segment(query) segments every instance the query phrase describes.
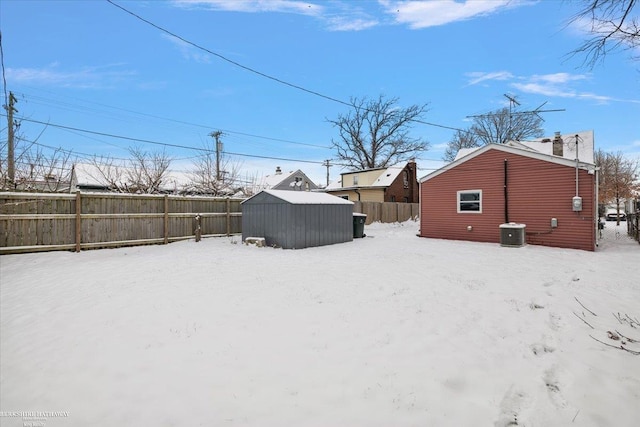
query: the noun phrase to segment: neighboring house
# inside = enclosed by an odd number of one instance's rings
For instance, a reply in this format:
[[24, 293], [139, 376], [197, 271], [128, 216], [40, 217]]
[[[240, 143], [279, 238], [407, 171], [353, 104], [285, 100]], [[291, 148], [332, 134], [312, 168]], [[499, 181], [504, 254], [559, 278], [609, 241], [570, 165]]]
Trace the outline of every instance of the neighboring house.
[[[551, 150], [538, 150], [522, 142], [501, 145], [491, 144], [463, 153], [452, 162], [420, 180], [420, 237], [500, 243], [500, 225], [507, 223], [525, 224], [525, 243], [593, 251], [595, 247], [597, 222], [597, 207], [596, 168], [592, 162], [567, 158], [564, 154], [553, 155], [553, 141], [540, 143], [542, 147], [547, 148], [544, 144], [551, 145]], [[593, 160], [593, 139], [579, 141], [584, 147], [585, 158]], [[573, 204], [581, 201], [581, 206], [574, 209]], [[560, 134], [556, 139], [559, 145]]]
[[[129, 169], [125, 167], [112, 165], [103, 165], [101, 168], [93, 164], [85, 163], [76, 163], [73, 168], [71, 180], [71, 187], [72, 191], [80, 190], [86, 192], [126, 192], [137, 193], [136, 189], [128, 180]], [[159, 193], [168, 194], [193, 194], [189, 190], [190, 179], [186, 174], [173, 172], [169, 171], [163, 179]]]
[[412, 160], [403, 166], [394, 166], [387, 168], [378, 168], [342, 173], [340, 181], [329, 185], [324, 191], [339, 197], [352, 201], [394, 202], [407, 203], [419, 203], [419, 187], [417, 179], [417, 167], [416, 162]]
[[254, 195], [263, 190], [278, 190], [301, 191], [308, 191], [317, 190], [318, 186], [303, 172], [299, 170], [283, 173], [280, 167], [277, 167], [274, 175], [266, 175], [255, 187], [253, 191]]
[[46, 192], [67, 193], [71, 191], [71, 184], [67, 173], [67, 177], [63, 177], [53, 174], [47, 174], [47, 175], [35, 177], [22, 177], [16, 180], [15, 184], [11, 187], [11, 191], [40, 192]]

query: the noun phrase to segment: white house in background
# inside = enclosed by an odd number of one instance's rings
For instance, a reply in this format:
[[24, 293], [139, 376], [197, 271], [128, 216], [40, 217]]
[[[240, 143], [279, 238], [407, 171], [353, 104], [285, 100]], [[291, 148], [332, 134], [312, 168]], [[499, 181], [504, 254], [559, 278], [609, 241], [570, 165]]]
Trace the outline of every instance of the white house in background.
[[275, 173], [271, 175], [267, 175], [257, 182], [253, 190], [253, 194], [256, 194], [263, 190], [277, 190], [300, 191], [310, 191], [318, 189], [318, 186], [303, 172], [299, 169], [295, 171], [283, 172], [280, 167], [276, 167]]

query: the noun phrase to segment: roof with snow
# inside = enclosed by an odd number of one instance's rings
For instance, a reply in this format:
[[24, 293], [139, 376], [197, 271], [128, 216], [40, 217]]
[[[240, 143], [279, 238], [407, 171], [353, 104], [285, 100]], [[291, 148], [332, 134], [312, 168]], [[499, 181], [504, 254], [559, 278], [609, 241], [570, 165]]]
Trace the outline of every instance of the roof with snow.
[[405, 166], [393, 166], [386, 169], [374, 182], [371, 186], [382, 186], [386, 187], [392, 184], [399, 174], [404, 170]]
[[[112, 179], [117, 185], [124, 188], [128, 183], [127, 179], [130, 168], [124, 166], [105, 164], [100, 167], [96, 165], [88, 163], [76, 163], [74, 166], [74, 174], [73, 183], [75, 186], [96, 188], [108, 188]], [[188, 174], [169, 170], [164, 176], [161, 187], [165, 190], [178, 190], [188, 185], [191, 181]]]
[[335, 205], [342, 204], [349, 204], [353, 205], [353, 202], [322, 192], [295, 191], [281, 190], [264, 190], [241, 203], [245, 203], [259, 196], [266, 194], [270, 195], [291, 204], [331, 204]]
[[[587, 130], [574, 133], [561, 135], [563, 143], [563, 152], [562, 156], [555, 156], [575, 161], [577, 156], [579, 161], [594, 164], [594, 134], [593, 130]], [[553, 156], [553, 137], [545, 137], [524, 141], [508, 141], [503, 145], [519, 148]], [[459, 150], [454, 160], [455, 161], [472, 153], [483, 147], [474, 147], [472, 148], [463, 148]]]
[[[419, 182], [422, 183], [439, 175], [490, 150], [497, 150], [505, 152], [546, 161], [553, 163], [571, 167], [575, 167], [576, 163], [575, 159], [570, 159], [540, 152], [534, 149], [527, 147], [523, 148], [514, 144], [494, 144], [492, 143], [473, 149], [465, 155], [456, 159], [450, 163], [420, 179]], [[579, 169], [595, 170], [595, 164], [579, 160], [578, 165]]]
[[[342, 173], [340, 179], [331, 182], [324, 190], [327, 191], [335, 191], [343, 189], [361, 188], [386, 187], [391, 185], [406, 167], [406, 164], [400, 166], [396, 165], [385, 168], [377, 168], [354, 171]], [[360, 184], [352, 186], [344, 187], [343, 186], [344, 175], [372, 172], [374, 171], [380, 171], [380, 175], [370, 184]]]

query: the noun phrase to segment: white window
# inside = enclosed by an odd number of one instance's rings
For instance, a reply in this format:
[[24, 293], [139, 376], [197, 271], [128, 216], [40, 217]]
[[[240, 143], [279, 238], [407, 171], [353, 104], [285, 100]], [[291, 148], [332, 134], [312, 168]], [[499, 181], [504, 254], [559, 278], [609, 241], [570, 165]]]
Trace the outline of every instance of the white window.
[[358, 175], [354, 175], [353, 178], [353, 185], [356, 186], [358, 185]]
[[464, 190], [457, 192], [457, 213], [482, 213], [482, 190]]

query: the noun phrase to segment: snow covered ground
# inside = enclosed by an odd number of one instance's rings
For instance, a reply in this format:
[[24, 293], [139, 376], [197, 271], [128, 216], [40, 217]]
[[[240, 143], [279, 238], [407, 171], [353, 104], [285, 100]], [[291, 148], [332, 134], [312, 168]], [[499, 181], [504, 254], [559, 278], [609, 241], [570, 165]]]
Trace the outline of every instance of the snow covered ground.
[[349, 243], [299, 250], [247, 247], [236, 237], [187, 241], [168, 245], [88, 251], [11, 255], [0, 257], [0, 405], [2, 426], [36, 425], [34, 419], [10, 412], [69, 411], [68, 417], [39, 414], [45, 426], [517, 426], [637, 426], [640, 422], [640, 356], [596, 341], [640, 352], [640, 343], [609, 339], [608, 332], [640, 340], [640, 309], [640, 246], [625, 236], [604, 241], [598, 253], [542, 247], [504, 248], [499, 245], [417, 238], [417, 222], [372, 225], [365, 227], [367, 237]]

